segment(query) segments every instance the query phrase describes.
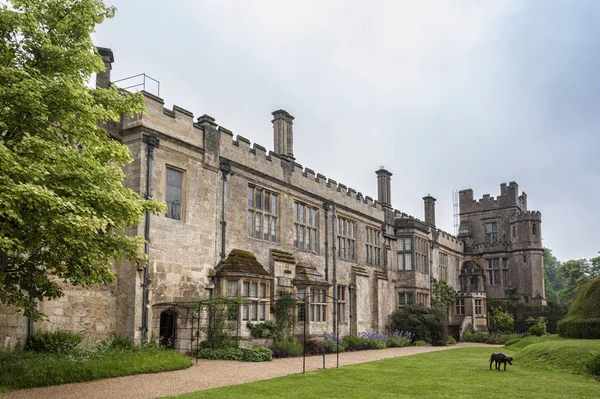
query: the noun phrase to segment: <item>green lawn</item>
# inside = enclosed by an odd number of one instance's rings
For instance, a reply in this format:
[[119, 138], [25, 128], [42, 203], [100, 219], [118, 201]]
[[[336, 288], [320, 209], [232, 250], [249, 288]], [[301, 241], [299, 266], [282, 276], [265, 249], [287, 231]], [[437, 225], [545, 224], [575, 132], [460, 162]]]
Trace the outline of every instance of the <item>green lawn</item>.
[[95, 351], [91, 350], [81, 350], [66, 354], [39, 354], [25, 351], [9, 352], [0, 352], [0, 392], [11, 390], [88, 381], [133, 374], [148, 373], [187, 368], [191, 366], [191, 360], [186, 356], [174, 351], [150, 348], [144, 349]]
[[[484, 398], [488, 399], [539, 398], [547, 399], [554, 398], [600, 398], [600, 384], [589, 374], [575, 374], [584, 370], [580, 363], [585, 361], [586, 356], [591, 357], [596, 350], [600, 351], [600, 340], [566, 340], [555, 337], [543, 338], [530, 338], [501, 350], [515, 357], [512, 367], [508, 364], [506, 372], [489, 370], [489, 358], [493, 348], [464, 348], [385, 360], [376, 362], [300, 374], [259, 382], [239, 385], [184, 395], [178, 398], [395, 398]], [[579, 360], [561, 366], [556, 364], [576, 356]]]

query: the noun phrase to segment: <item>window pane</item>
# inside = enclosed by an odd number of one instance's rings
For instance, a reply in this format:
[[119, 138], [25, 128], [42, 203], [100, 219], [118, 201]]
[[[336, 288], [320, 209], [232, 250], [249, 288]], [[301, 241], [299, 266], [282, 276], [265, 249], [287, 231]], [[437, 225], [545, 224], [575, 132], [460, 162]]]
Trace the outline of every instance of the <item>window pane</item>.
[[312, 237], [311, 242], [311, 250], [314, 252], [316, 252], [316, 230], [312, 230], [311, 233]]
[[262, 302], [261, 302], [259, 306], [260, 306], [260, 319], [261, 321], [265, 320], [266, 310], [266, 303]]
[[248, 211], [248, 234], [251, 238], [253, 236], [254, 222], [253, 224], [254, 219], [254, 215], [253, 211]]
[[409, 253], [404, 255], [405, 257], [405, 270], [412, 270], [412, 255]]
[[294, 221], [298, 221], [298, 210], [299, 204], [295, 203], [293, 207]]
[[304, 248], [304, 226], [299, 226], [299, 248]]
[[269, 212], [270, 208], [270, 193], [266, 192], [264, 194], [264, 207], [263, 209], [268, 212]]
[[312, 216], [313, 226], [317, 226], [316, 214], [316, 210], [314, 209], [312, 209]]
[[257, 213], [255, 215], [255, 232], [254, 237], [259, 238], [261, 237], [261, 214]]
[[266, 285], [265, 283], [261, 283], [260, 286], [260, 298], [266, 298]]
[[405, 238], [404, 242], [405, 244], [405, 248], [403, 248], [407, 251], [410, 251], [412, 248], [412, 243], [411, 238]]
[[258, 304], [257, 302], [253, 302], [251, 305], [252, 313], [251, 320], [257, 320], [258, 318]]
[[299, 216], [298, 214], [300, 223], [304, 223], [304, 213], [305, 215], [304, 207], [303, 205], [299, 205], [299, 211], [298, 209]]
[[238, 296], [238, 281], [233, 281], [229, 280], [228, 283], [228, 296]]
[[258, 284], [255, 282], [254, 281], [251, 285], [251, 297], [255, 297], [254, 298], [258, 296], [257, 289], [258, 291]]
[[268, 241], [269, 240], [269, 236], [270, 216], [266, 215], [264, 216], [263, 233], [263, 239]]
[[404, 264], [404, 255], [403, 253], [399, 253], [398, 256], [398, 270], [404, 270], [405, 265]]
[[276, 242], [276, 236], [277, 230], [276, 232], [277, 222], [276, 224], [277, 219], [275, 217], [271, 217], [271, 240], [272, 242]]
[[182, 172], [173, 169], [167, 168], [166, 179], [166, 193], [167, 213], [167, 217], [177, 220], [181, 220], [182, 196]]
[[255, 189], [255, 208], [257, 209], [261, 209], [262, 201], [262, 194], [261, 190], [257, 189]]
[[276, 195], [272, 195], [271, 198], [271, 212], [272, 214], [276, 214], [277, 212], [277, 197]]
[[293, 232], [294, 240], [294, 246], [297, 247], [299, 246], [298, 241], [298, 232], [299, 226], [295, 224]]
[[248, 187], [248, 205], [249, 207], [253, 207], [254, 201], [254, 190], [252, 187]]
[[243, 282], [243, 287], [242, 294], [244, 297], [248, 297], [249, 295], [249, 282], [245, 282], [247, 281]]

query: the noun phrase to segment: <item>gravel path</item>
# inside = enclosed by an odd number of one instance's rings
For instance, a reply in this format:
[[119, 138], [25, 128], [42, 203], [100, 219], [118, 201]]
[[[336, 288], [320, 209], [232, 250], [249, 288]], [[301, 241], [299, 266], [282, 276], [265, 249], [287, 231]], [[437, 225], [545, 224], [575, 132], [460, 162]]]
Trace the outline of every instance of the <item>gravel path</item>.
[[[69, 384], [15, 391], [0, 395], [1, 399], [120, 399], [151, 399], [249, 382], [263, 380], [302, 372], [303, 362], [301, 358], [276, 359], [270, 362], [253, 363], [213, 360], [201, 360], [188, 369], [168, 372], [120, 377], [85, 383]], [[443, 347], [411, 347], [343, 353], [339, 354], [339, 365], [342, 366], [422, 353], [468, 347], [486, 347], [495, 348], [503, 346], [468, 343], [460, 343], [456, 345]], [[322, 356], [306, 357], [306, 371], [313, 371], [323, 367]], [[336, 354], [328, 354], [326, 358], [326, 368], [336, 367]]]

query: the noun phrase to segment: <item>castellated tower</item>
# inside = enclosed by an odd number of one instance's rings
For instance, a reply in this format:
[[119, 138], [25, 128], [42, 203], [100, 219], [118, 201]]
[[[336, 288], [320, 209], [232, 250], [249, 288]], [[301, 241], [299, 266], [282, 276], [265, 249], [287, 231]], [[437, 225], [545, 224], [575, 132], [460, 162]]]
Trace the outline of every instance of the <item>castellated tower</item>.
[[474, 200], [472, 189], [463, 190], [459, 192], [460, 210], [460, 230], [459, 237], [465, 244], [465, 257], [470, 258], [482, 267], [485, 272], [486, 292], [488, 297], [540, 305], [546, 303], [545, 297], [541, 224], [541, 212], [527, 210], [527, 195], [523, 192], [520, 196], [517, 183], [501, 184], [500, 196], [494, 198], [487, 194], [478, 200]]

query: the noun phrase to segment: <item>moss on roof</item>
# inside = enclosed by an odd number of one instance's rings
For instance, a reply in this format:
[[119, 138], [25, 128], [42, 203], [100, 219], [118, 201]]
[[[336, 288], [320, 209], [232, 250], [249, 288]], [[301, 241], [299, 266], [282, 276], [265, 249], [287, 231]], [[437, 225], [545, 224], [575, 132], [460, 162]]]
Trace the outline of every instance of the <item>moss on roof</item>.
[[225, 273], [246, 273], [260, 275], [270, 275], [251, 252], [238, 249], [233, 249], [228, 255], [225, 261], [219, 263], [215, 269], [218, 274]]
[[283, 251], [276, 249], [271, 249], [271, 253], [274, 260], [275, 261], [293, 264], [296, 262], [294, 257], [292, 253]]
[[315, 266], [309, 265], [305, 265], [297, 264], [296, 267], [296, 275], [293, 281], [297, 285], [301, 284], [318, 285], [330, 285], [318, 271]]

